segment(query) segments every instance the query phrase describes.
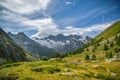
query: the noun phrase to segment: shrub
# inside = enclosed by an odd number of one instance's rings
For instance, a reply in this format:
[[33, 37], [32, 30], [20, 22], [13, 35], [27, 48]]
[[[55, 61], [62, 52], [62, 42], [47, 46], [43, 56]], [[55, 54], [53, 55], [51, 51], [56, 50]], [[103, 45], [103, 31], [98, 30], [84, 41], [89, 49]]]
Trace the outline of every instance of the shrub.
[[53, 74], [54, 72], [58, 72], [62, 71], [58, 68], [53, 67], [49, 67], [48, 69], [47, 67], [47, 72], [51, 74]]
[[97, 74], [96, 76], [95, 74], [95, 78], [100, 78], [104, 79], [105, 77], [105, 76], [101, 74]]
[[96, 60], [96, 55], [94, 53], [92, 56], [92, 60]]
[[46, 61], [49, 59], [45, 56], [44, 56], [40, 59]]
[[14, 63], [12, 64], [6, 64], [5, 67], [7, 67], [18, 66], [22, 64], [18, 63]]
[[18, 79], [18, 75], [16, 74], [7, 74], [9, 75], [5, 75], [1, 77], [1, 80], [17, 80]]
[[44, 70], [41, 68], [33, 68], [32, 71], [41, 72]]
[[36, 80], [33, 78], [28, 77], [24, 79], [22, 80]]
[[90, 72], [85, 74], [84, 75], [84, 76], [89, 77], [93, 77], [94, 75], [94, 73]]

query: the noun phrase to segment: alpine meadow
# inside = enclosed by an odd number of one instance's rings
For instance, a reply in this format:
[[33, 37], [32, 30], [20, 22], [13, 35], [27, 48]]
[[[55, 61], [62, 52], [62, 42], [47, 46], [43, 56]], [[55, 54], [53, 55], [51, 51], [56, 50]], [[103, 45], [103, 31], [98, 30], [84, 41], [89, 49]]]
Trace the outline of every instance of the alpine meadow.
[[120, 80], [120, 1], [118, 0], [61, 0], [1, 0], [0, 3], [0, 80]]

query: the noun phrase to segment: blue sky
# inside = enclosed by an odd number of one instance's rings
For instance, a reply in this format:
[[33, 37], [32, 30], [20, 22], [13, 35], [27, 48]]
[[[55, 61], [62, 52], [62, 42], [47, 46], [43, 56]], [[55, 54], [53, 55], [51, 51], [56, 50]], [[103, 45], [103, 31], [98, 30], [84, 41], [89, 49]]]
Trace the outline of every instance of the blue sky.
[[53, 35], [62, 34], [66, 35], [75, 34], [85, 36], [87, 35], [93, 37], [100, 33], [102, 31], [114, 22], [120, 19], [120, 0], [0, 0], [0, 26], [7, 32], [17, 33], [18, 32], [23, 32], [30, 37], [45, 37], [49, 35]]

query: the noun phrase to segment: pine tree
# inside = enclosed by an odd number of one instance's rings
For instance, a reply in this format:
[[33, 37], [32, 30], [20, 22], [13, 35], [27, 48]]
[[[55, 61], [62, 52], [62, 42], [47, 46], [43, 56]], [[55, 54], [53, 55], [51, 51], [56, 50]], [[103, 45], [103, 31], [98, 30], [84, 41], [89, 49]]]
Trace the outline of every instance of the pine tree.
[[104, 50], [108, 50], [109, 49], [108, 45], [104, 44]]
[[92, 52], [95, 52], [95, 49], [92, 49]]
[[95, 45], [99, 46], [100, 45], [99, 42]]
[[88, 47], [86, 50], [87, 51], [89, 51]]
[[106, 58], [109, 58], [109, 56], [107, 52], [106, 54]]
[[86, 53], [85, 60], [90, 60], [89, 54], [88, 56]]
[[119, 47], [120, 45], [120, 37], [119, 35], [116, 39], [116, 43]]
[[92, 56], [92, 60], [96, 60], [96, 55], [94, 53]]
[[113, 58], [113, 53], [111, 51], [110, 53], [106, 53], [106, 58]]
[[113, 58], [113, 55], [111, 51], [109, 54], [109, 58]]
[[110, 47], [113, 47], [114, 45], [113, 41], [112, 43], [111, 41]]

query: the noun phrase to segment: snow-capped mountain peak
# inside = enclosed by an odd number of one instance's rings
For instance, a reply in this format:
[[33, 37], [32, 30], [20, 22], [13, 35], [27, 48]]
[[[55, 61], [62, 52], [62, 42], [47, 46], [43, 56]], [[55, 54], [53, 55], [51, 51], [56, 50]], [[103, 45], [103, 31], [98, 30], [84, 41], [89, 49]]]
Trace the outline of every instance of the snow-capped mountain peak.
[[81, 47], [89, 41], [91, 40], [91, 38], [87, 36], [85, 37], [83, 37], [78, 35], [74, 35], [64, 36], [63, 34], [59, 34], [55, 36], [51, 35], [47, 37], [43, 38], [35, 38], [37, 37], [31, 38], [43, 46], [45, 46], [49, 48], [51, 48], [59, 52], [64, 53], [70, 52], [79, 48], [80, 47]]

